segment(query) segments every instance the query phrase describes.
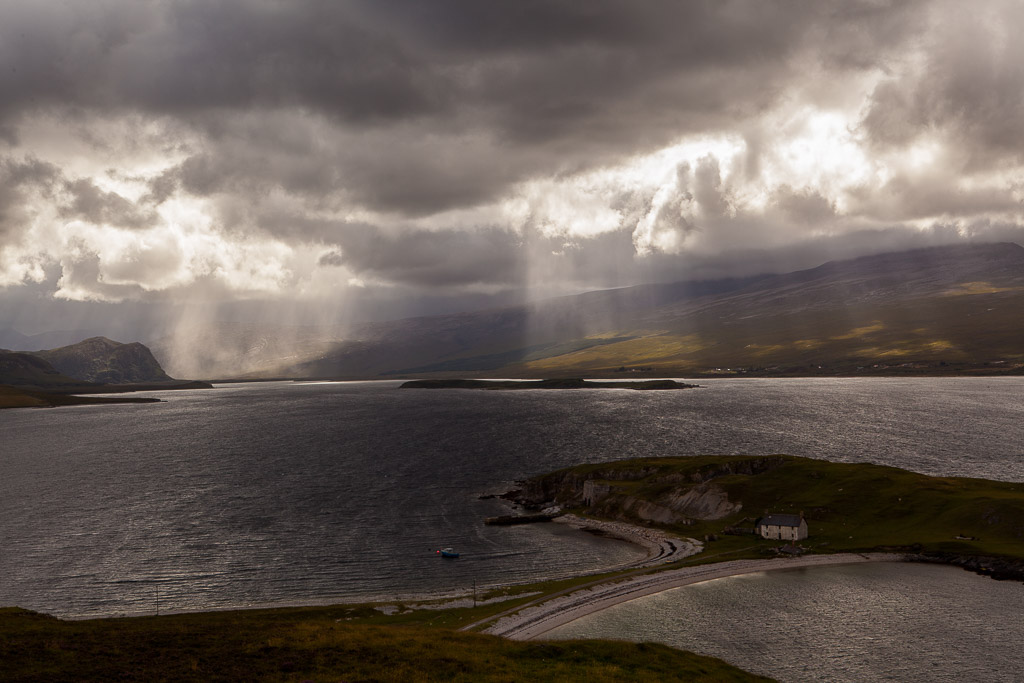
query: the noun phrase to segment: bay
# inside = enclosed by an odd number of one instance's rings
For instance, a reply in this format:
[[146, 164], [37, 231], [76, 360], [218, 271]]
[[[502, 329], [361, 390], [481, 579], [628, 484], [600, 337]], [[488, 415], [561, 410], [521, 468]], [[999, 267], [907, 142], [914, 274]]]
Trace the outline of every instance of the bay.
[[[519, 583], [592, 571], [638, 558], [634, 547], [549, 525], [501, 528], [482, 526], [481, 519], [504, 510], [499, 502], [478, 497], [512, 488], [515, 480], [569, 465], [631, 457], [717, 453], [786, 453], [846, 462], [869, 461], [935, 474], [1024, 481], [1024, 378], [709, 380], [700, 389], [665, 392], [602, 390], [491, 392], [464, 390], [400, 390], [398, 382], [237, 384], [199, 391], [153, 392], [167, 403], [2, 411], [0, 423], [0, 602], [72, 617], [178, 610], [365, 600], [466, 593], [471, 586]], [[433, 550], [451, 544], [464, 554], [458, 561], [440, 561]]]
[[1024, 586], [1018, 582], [999, 582], [952, 567], [902, 563], [880, 563], [764, 572], [713, 580], [640, 598], [576, 620], [544, 635], [548, 639], [609, 638], [639, 642], [654, 641], [723, 659], [752, 672], [790, 683], [892, 681], [948, 682], [977, 681], [1014, 683], [1024, 679], [1024, 622], [1018, 617], [1024, 610]]

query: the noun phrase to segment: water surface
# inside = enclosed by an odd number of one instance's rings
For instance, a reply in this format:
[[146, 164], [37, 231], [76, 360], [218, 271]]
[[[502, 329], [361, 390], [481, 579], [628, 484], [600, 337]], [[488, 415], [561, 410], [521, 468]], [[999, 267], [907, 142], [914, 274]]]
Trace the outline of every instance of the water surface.
[[636, 641], [654, 641], [727, 660], [749, 671], [790, 682], [828, 681], [857, 683], [867, 681], [982, 681], [1014, 683], [1024, 679], [1024, 585], [1018, 582], [1000, 582], [950, 567], [899, 562], [774, 571], [718, 579], [640, 598], [582, 618], [546, 634], [544, 638], [608, 638]]
[[[711, 380], [702, 389], [662, 392], [619, 390], [527, 391], [399, 390], [399, 382], [223, 385], [211, 390], [154, 393], [167, 403], [1, 411], [0, 425], [0, 602], [67, 616], [153, 612], [158, 598], [163, 609], [183, 610], [464, 593], [470, 586], [515, 583], [570, 575], [636, 559], [640, 552], [628, 544], [598, 539], [554, 525], [485, 528], [480, 520], [504, 510], [497, 500], [479, 500], [480, 494], [507, 491], [515, 480], [569, 465], [630, 457], [722, 453], [787, 453], [840, 461], [871, 461], [928, 473], [1024, 481], [1024, 378], [973, 379]], [[458, 561], [440, 561], [431, 551], [451, 544], [464, 554]]]

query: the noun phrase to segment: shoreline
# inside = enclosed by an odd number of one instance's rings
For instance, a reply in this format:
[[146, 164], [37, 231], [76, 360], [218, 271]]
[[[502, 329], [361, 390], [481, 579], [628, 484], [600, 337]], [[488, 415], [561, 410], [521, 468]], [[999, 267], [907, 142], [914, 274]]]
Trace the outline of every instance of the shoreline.
[[704, 549], [702, 543], [693, 538], [683, 539], [653, 528], [646, 528], [620, 522], [597, 520], [584, 518], [571, 514], [564, 514], [553, 519], [551, 523], [564, 524], [580, 531], [591, 533], [595, 530], [599, 535], [638, 545], [647, 551], [647, 555], [644, 559], [604, 568], [589, 573], [603, 573], [625, 569], [639, 569], [675, 561], [698, 554]]
[[791, 558], [775, 558], [760, 560], [735, 560], [670, 570], [615, 580], [584, 588], [533, 605], [529, 605], [510, 615], [500, 617], [481, 632], [516, 640], [532, 640], [562, 625], [621, 603], [667, 590], [710, 580], [759, 572], [822, 566], [830, 566], [879, 562], [904, 562], [909, 558], [903, 553], [843, 553], [831, 555], [814, 555]]

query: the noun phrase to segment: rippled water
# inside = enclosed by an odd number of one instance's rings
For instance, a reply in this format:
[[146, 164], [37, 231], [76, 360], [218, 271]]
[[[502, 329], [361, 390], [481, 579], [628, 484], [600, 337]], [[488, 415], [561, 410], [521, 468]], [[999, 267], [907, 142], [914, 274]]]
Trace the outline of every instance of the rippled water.
[[546, 634], [545, 638], [610, 638], [637, 641], [655, 641], [724, 659], [749, 671], [791, 682], [829, 681], [858, 683], [868, 681], [980, 681], [1016, 683], [1024, 679], [1024, 586], [1017, 582], [999, 582], [951, 567], [895, 563], [882, 563], [766, 572], [709, 581], [648, 596], [587, 616]]
[[[510, 488], [514, 480], [572, 464], [638, 456], [710, 453], [787, 453], [845, 461], [873, 461], [930, 473], [1024, 481], [1024, 379], [714, 380], [701, 389], [675, 392], [591, 391], [476, 392], [399, 390], [397, 382], [363, 383], [221, 385], [214, 390], [160, 393], [166, 404], [0, 411], [0, 602], [69, 616], [153, 612], [158, 600], [163, 610], [365, 599], [467, 591], [474, 581], [481, 585], [520, 582], [564, 575], [635, 559], [636, 548], [547, 525], [499, 528], [482, 526], [481, 518], [501, 512], [500, 503], [477, 496]], [[464, 554], [456, 561], [440, 561], [430, 550], [452, 544]]]

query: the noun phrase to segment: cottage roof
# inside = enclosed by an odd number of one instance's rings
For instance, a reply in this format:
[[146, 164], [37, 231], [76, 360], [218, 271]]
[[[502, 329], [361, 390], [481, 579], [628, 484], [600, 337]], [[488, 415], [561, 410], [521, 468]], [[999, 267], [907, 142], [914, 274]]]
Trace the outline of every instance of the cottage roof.
[[771, 513], [761, 519], [760, 524], [765, 526], [769, 525], [787, 527], [799, 527], [803, 518], [799, 515], [793, 514]]

